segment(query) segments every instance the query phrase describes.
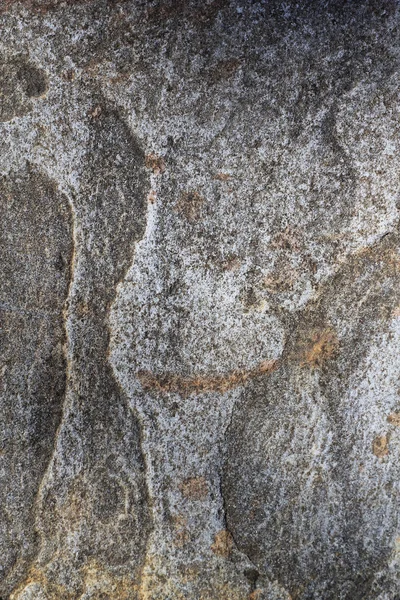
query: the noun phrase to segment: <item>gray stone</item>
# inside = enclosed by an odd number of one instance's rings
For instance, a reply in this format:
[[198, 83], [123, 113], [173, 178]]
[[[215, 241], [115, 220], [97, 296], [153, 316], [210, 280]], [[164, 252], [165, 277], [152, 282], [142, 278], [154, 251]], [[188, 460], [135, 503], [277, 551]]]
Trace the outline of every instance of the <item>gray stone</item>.
[[399, 131], [400, 6], [396, 0], [283, 2], [279, 0], [3, 0], [0, 6], [0, 548], [0, 597], [12, 600], [290, 600], [397, 600], [400, 588], [399, 539], [400, 366]]

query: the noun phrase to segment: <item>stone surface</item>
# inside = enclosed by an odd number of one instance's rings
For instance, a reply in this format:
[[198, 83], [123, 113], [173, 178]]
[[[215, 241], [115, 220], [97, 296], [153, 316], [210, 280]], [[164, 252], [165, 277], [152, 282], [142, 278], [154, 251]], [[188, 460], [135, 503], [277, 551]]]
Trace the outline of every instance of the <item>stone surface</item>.
[[3, 0], [0, 4], [0, 538], [0, 597], [9, 600], [308, 600], [397, 600], [400, 596], [399, 464], [400, 442], [400, 238], [399, 228], [400, 6], [396, 0], [283, 2], [276, 0]]

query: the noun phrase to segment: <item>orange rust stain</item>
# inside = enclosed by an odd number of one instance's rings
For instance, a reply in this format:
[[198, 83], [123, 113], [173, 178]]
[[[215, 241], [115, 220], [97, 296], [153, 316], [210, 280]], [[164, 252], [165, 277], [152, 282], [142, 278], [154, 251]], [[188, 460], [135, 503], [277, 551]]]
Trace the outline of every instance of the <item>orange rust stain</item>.
[[150, 390], [162, 393], [177, 393], [186, 397], [192, 394], [200, 394], [212, 392], [216, 392], [223, 393], [245, 384], [249, 380], [258, 376], [270, 373], [277, 369], [280, 363], [278, 360], [265, 360], [252, 370], [236, 370], [226, 375], [204, 376], [192, 376], [186, 377], [170, 373], [160, 374], [155, 374], [149, 371], [140, 371], [136, 374], [142, 386], [146, 390]]
[[156, 191], [154, 190], [150, 190], [149, 194], [147, 195], [147, 199], [148, 203], [153, 204], [156, 202], [157, 196]]
[[158, 156], [154, 154], [148, 154], [145, 158], [145, 165], [147, 168], [152, 170], [152, 172], [156, 175], [160, 175], [164, 173], [165, 171], [165, 163], [163, 158]]
[[388, 455], [389, 451], [388, 442], [388, 438], [387, 434], [382, 436], [377, 436], [373, 441], [372, 448], [374, 453], [378, 458], [382, 458]]
[[181, 492], [184, 497], [190, 500], [198, 500], [198, 501], [206, 499], [209, 491], [207, 482], [204, 477], [201, 476], [189, 478], [183, 481], [179, 487]]
[[211, 549], [215, 554], [224, 558], [228, 558], [232, 552], [234, 544], [232, 536], [230, 532], [226, 530], [222, 530], [217, 532], [214, 539], [214, 543], [212, 544]]
[[306, 345], [301, 363], [301, 366], [308, 366], [314, 369], [318, 368], [324, 365], [325, 362], [333, 358], [337, 354], [339, 345], [338, 339], [336, 333], [330, 328], [314, 332], [311, 337], [310, 343]]
[[400, 413], [398, 412], [394, 412], [390, 414], [387, 419], [389, 423], [391, 423], [392, 425], [399, 426], [400, 428]]
[[66, 588], [64, 586], [49, 582], [49, 581], [43, 571], [33, 566], [29, 571], [28, 575], [24, 581], [10, 594], [10, 600], [18, 600], [23, 592], [33, 584], [38, 584], [48, 592], [49, 599], [56, 598], [60, 600], [72, 600], [72, 594], [67, 592]]
[[225, 181], [223, 182], [229, 181], [232, 177], [232, 176], [226, 173], [220, 172], [221, 173], [217, 173], [214, 177], [214, 179], [220, 181]]
[[258, 589], [260, 590], [254, 590], [253, 593], [252, 591], [248, 597], [248, 600], [260, 600], [263, 594], [262, 590]]

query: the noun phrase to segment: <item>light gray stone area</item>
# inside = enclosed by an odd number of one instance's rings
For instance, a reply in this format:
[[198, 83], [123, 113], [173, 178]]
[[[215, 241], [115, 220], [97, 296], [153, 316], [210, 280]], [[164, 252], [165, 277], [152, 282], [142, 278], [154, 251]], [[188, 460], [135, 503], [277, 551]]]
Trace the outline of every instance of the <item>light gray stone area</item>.
[[400, 444], [400, 232], [400, 6], [397, 1], [154, 0], [2, 0], [0, 14], [0, 599], [12, 600], [398, 600], [400, 596], [399, 464]]

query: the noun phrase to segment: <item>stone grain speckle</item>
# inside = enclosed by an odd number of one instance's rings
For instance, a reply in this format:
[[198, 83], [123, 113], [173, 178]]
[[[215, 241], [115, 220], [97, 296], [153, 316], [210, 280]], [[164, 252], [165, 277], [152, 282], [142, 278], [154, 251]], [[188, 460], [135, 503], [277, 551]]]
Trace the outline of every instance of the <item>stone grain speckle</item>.
[[396, 0], [282, 2], [276, 0], [5, 0], [0, 3], [0, 510], [0, 597], [9, 600], [356, 600], [396, 600], [400, 586], [399, 543], [399, 428], [400, 258], [399, 227], [400, 6]]

